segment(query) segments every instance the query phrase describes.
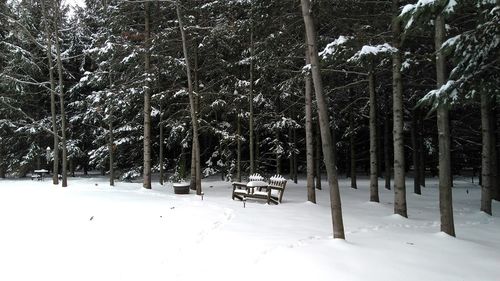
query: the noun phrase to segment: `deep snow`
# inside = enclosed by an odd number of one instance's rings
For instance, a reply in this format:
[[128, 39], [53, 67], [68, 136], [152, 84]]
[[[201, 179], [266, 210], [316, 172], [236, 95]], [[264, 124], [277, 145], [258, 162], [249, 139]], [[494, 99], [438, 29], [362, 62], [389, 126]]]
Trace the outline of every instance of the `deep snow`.
[[341, 180], [341, 192], [347, 241], [332, 239], [332, 232], [328, 190], [324, 181], [322, 191], [317, 191], [318, 205], [306, 202], [305, 180], [295, 184], [289, 181], [282, 204], [276, 206], [248, 200], [244, 209], [242, 202], [231, 200], [231, 183], [207, 179], [203, 180], [204, 200], [193, 193], [186, 195], [174, 195], [170, 184], [163, 186], [154, 183], [153, 190], [143, 189], [139, 183], [117, 183], [117, 187], [109, 187], [105, 178], [69, 178], [69, 188], [54, 187], [49, 179], [42, 182], [27, 180], [0, 180], [0, 280], [214, 280], [340, 280], [500, 280], [500, 203], [493, 202], [494, 217], [479, 212], [480, 188], [465, 180], [457, 180], [453, 189], [456, 239], [439, 232], [439, 215], [436, 180], [430, 178], [422, 196], [411, 194], [411, 179], [407, 180], [408, 219], [393, 215], [393, 192], [384, 190], [382, 179], [380, 193], [381, 203], [369, 203], [368, 179], [359, 179], [358, 190], [349, 189], [347, 180]]

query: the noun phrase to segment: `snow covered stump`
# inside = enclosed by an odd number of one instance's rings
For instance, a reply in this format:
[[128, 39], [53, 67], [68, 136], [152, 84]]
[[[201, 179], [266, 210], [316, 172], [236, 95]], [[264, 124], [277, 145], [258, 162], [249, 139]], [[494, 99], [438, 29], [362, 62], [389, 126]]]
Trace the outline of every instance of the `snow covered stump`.
[[174, 193], [177, 194], [189, 194], [189, 192], [190, 184], [186, 182], [182, 182], [178, 183], [173, 183], [172, 185], [174, 189]]

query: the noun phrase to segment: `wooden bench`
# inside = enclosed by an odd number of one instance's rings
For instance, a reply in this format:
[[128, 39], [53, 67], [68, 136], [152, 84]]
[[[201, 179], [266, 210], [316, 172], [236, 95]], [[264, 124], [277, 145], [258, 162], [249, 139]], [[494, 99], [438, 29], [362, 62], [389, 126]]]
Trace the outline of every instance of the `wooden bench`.
[[251, 181], [246, 184], [238, 183], [235, 185], [233, 182], [233, 194], [232, 199], [236, 198], [240, 200], [246, 200], [247, 198], [256, 199], [261, 199], [266, 200], [268, 204], [272, 203], [277, 204], [281, 203], [286, 186], [287, 180], [283, 176], [279, 175], [275, 175], [269, 179], [268, 183], [261, 181], [263, 180]]
[[[232, 183], [233, 187], [232, 196], [233, 201], [236, 198], [240, 200], [243, 200], [249, 193], [250, 189], [251, 188], [247, 186], [248, 182], [245, 183], [241, 182], [234, 182]], [[251, 175], [248, 177], [249, 182], [256, 181], [262, 181], [265, 179], [260, 174], [256, 173]]]

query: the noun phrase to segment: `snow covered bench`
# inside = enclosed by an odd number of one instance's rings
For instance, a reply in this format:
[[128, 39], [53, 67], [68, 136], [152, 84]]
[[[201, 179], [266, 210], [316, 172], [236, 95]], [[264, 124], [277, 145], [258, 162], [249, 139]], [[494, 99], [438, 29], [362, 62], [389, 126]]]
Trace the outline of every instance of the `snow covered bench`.
[[[283, 176], [279, 175], [275, 175], [269, 179], [269, 182], [267, 183], [261, 180], [251, 181], [246, 184], [244, 188], [240, 185], [235, 186], [233, 182], [233, 201], [235, 197], [241, 200], [246, 200], [247, 198], [256, 199], [261, 199], [266, 200], [268, 204], [272, 203], [277, 204], [281, 203], [287, 181]], [[240, 187], [239, 189], [236, 187]]]
[[[243, 200], [246, 195], [248, 195], [250, 186], [247, 186], [248, 183], [238, 182], [233, 182], [232, 184], [233, 186], [232, 199], [236, 198], [240, 200]], [[249, 176], [249, 182], [264, 181], [264, 177], [257, 173], [256, 173]]]

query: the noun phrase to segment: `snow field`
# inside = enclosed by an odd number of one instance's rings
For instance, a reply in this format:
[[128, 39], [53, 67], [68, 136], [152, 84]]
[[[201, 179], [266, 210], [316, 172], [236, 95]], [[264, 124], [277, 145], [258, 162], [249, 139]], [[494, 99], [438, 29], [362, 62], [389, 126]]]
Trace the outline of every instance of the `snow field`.
[[436, 179], [430, 179], [421, 196], [411, 194], [411, 179], [407, 181], [408, 219], [393, 215], [393, 193], [384, 189], [380, 180], [380, 203], [369, 203], [368, 180], [361, 178], [358, 183], [359, 190], [348, 189], [348, 180], [340, 181], [346, 237], [346, 241], [332, 239], [332, 231], [328, 191], [323, 181], [324, 190], [317, 191], [318, 205], [306, 202], [305, 180], [295, 184], [289, 181], [281, 206], [267, 205], [260, 201], [248, 200], [244, 209], [242, 202], [231, 200], [231, 183], [207, 179], [203, 181], [204, 200], [192, 193], [188, 195], [175, 195], [170, 185], [154, 185], [152, 190], [145, 190], [140, 183], [117, 183], [117, 187], [108, 187], [106, 178], [69, 178], [69, 188], [54, 187], [49, 180], [41, 182], [26, 180], [0, 180], [0, 280], [235, 280], [275, 279], [282, 280], [412, 280], [497, 280], [500, 273], [500, 203], [493, 202], [493, 217], [479, 212], [480, 187], [464, 181], [457, 181], [453, 190], [456, 239], [439, 232], [439, 216]]

